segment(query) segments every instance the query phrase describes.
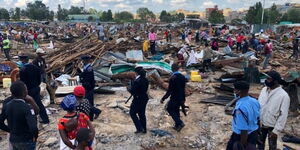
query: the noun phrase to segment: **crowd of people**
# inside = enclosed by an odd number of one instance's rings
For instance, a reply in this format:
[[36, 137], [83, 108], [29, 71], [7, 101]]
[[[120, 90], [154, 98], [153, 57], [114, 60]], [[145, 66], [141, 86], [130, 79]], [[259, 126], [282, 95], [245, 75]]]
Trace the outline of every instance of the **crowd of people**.
[[[232, 114], [232, 133], [226, 149], [231, 150], [249, 148], [263, 150], [265, 147], [265, 141], [268, 136], [269, 146], [272, 150], [277, 149], [277, 139], [278, 135], [284, 128], [287, 119], [290, 102], [289, 96], [281, 87], [284, 83], [279, 73], [274, 71], [266, 73], [268, 77], [258, 99], [251, 97], [249, 94], [250, 85], [245, 81], [239, 81], [234, 84], [234, 92], [236, 96], [236, 105]], [[187, 79], [179, 70], [185, 68], [185, 64], [192, 64], [195, 62], [194, 51], [191, 45], [203, 45], [203, 66], [205, 71], [211, 71], [212, 61], [215, 54], [214, 52], [221, 51], [220, 45], [221, 35], [225, 41], [226, 45], [222, 52], [229, 56], [235, 57], [239, 53], [245, 54], [250, 51], [255, 51], [257, 55], [264, 54], [263, 69], [266, 69], [273, 52], [273, 45], [271, 39], [260, 38], [264, 32], [254, 35], [249, 38], [242, 31], [235, 34], [231, 33], [228, 26], [224, 26], [221, 28], [193, 32], [187, 28], [182, 31], [181, 38], [184, 44], [177, 53], [177, 62], [172, 64], [171, 68], [173, 73], [169, 79], [169, 85], [167, 91], [160, 101], [163, 104], [166, 99], [170, 98], [167, 104], [167, 111], [174, 121], [174, 125], [173, 129], [179, 132], [186, 126], [180, 117], [180, 109], [186, 109], [185, 103], [186, 99], [185, 90]], [[20, 81], [15, 82], [11, 85], [10, 90], [12, 95], [4, 101], [2, 111], [0, 117], [0, 129], [9, 133], [9, 149], [16, 150], [24, 149], [29, 150], [35, 150], [39, 131], [37, 125], [37, 114], [41, 118], [39, 122], [42, 124], [49, 124], [50, 121], [45, 108], [40, 97], [40, 86], [41, 82], [47, 82], [46, 70], [47, 66], [44, 58], [45, 52], [42, 48], [36, 48], [37, 57], [31, 63], [27, 54], [19, 54], [19, 62], [17, 63], [20, 70]], [[77, 67], [77, 73], [79, 76], [81, 85], [74, 88], [73, 94], [65, 96], [60, 105], [66, 113], [63, 117], [59, 119], [57, 125], [60, 137], [60, 150], [66, 150], [72, 149], [81, 150], [91, 150], [95, 136], [95, 129], [92, 122], [100, 116], [101, 110], [96, 107], [94, 103], [94, 89], [96, 85], [94, 75], [94, 71], [91, 62], [91, 56], [85, 55], [81, 57], [84, 68]], [[141, 67], [135, 67], [136, 76], [137, 75], [128, 89], [133, 98], [130, 108], [130, 116], [136, 128], [136, 134], [146, 134], [148, 129], [147, 124], [146, 109], [149, 98], [148, 94], [149, 82], [146, 75], [146, 70]], [[147, 49], [150, 47], [151, 56], [157, 54], [156, 45], [158, 38], [155, 30], [152, 29], [145, 33], [149, 43], [142, 45]], [[4, 52], [7, 60], [10, 60], [10, 55], [11, 43], [6, 35], [0, 35], [1, 48]], [[107, 32], [101, 23], [94, 27], [99, 39], [103, 41], [107, 40]], [[299, 39], [295, 33], [293, 40], [293, 53], [290, 58], [294, 57], [298, 60], [299, 46]], [[167, 42], [171, 43], [176, 34], [169, 29], [162, 33]], [[21, 33], [21, 38], [25, 44], [28, 40], [27, 32], [33, 36], [33, 41], [37, 40], [37, 34], [30, 31]], [[190, 59], [186, 62], [184, 56], [186, 53]], [[93, 32], [91, 29], [86, 32]]]

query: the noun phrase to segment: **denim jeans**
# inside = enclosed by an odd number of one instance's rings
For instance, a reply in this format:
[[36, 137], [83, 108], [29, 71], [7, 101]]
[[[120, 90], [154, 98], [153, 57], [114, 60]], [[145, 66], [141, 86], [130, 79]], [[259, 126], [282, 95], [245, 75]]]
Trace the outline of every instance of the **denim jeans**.
[[269, 62], [269, 60], [271, 56], [271, 54], [266, 54], [265, 58], [263, 62], [263, 69], [266, 69]]
[[36, 148], [36, 142], [29, 142], [15, 143], [12, 142], [12, 144], [11, 142], [13, 150], [35, 150]]

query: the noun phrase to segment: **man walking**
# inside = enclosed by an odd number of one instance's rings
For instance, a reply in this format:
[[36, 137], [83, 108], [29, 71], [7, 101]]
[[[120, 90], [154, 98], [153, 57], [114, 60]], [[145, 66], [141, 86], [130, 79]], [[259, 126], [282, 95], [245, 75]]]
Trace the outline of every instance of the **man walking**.
[[26, 86], [23, 82], [19, 81], [17, 81], [12, 84], [10, 88], [12, 95], [13, 99], [9, 101], [5, 106], [4, 104], [3, 110], [4, 114], [2, 114], [0, 123], [1, 122], [2, 124], [6, 119], [7, 121], [8, 126], [4, 125], [8, 130], [10, 133], [9, 140], [12, 146], [12, 150], [35, 150], [37, 138], [38, 138], [38, 131], [36, 119], [34, 115], [31, 111], [31, 110], [30, 106], [26, 103], [27, 90]]
[[281, 78], [280, 74], [276, 71], [272, 71], [267, 74], [269, 76], [268, 77], [265, 82], [266, 87], [263, 88], [258, 99], [261, 106], [261, 113], [260, 117], [262, 126], [261, 127], [261, 131], [259, 139], [261, 143], [258, 144], [258, 146], [259, 150], [264, 150], [266, 138], [268, 137], [269, 143], [269, 149], [272, 150], [277, 150], [277, 139], [279, 132], [280, 132], [284, 129], [288, 114], [290, 102], [289, 94], [288, 96], [287, 92], [279, 85], [284, 82]]
[[24, 65], [20, 70], [20, 80], [24, 82], [26, 84], [28, 91], [28, 95], [29, 95], [34, 99], [40, 110], [40, 112], [39, 113], [42, 120], [40, 123], [47, 124], [49, 123], [49, 119], [45, 108], [42, 102], [41, 103], [40, 90], [41, 78], [40, 69], [36, 66], [27, 62], [29, 61], [28, 56], [27, 56], [23, 55], [25, 56], [20, 57], [22, 64], [24, 64]]
[[267, 43], [265, 46], [265, 50], [264, 55], [265, 53], [265, 58], [263, 62], [263, 69], [266, 69], [268, 64], [269, 64], [269, 61], [272, 55], [273, 50], [273, 46], [271, 41], [269, 39]]
[[133, 82], [130, 89], [128, 89], [131, 94], [132, 94], [133, 98], [133, 100], [130, 107], [130, 115], [135, 125], [137, 131], [134, 133], [147, 133], [146, 117], [145, 113], [147, 104], [149, 99], [147, 94], [149, 83], [148, 79], [146, 77], [146, 71], [141, 67], [137, 67], [135, 70], [138, 76], [136, 78]]
[[88, 99], [91, 105], [92, 109], [89, 116], [90, 116], [90, 120], [93, 121], [93, 119], [97, 119], [99, 116], [101, 112], [98, 108], [94, 107], [94, 95], [95, 81], [93, 68], [90, 62], [91, 57], [87, 55], [81, 57], [84, 66], [82, 71], [78, 68], [77, 70], [79, 74], [80, 79], [80, 83], [81, 81], [83, 87], [84, 87], [86, 91], [85, 96], [86, 99]]
[[234, 110], [233, 111], [232, 130], [233, 132], [229, 141], [226, 149], [229, 150], [233, 150], [235, 146], [239, 146], [244, 148], [251, 147], [256, 147], [256, 142], [258, 138], [258, 134], [257, 131], [259, 127], [258, 123], [260, 112], [260, 105], [257, 100], [249, 96], [248, 91], [249, 93], [249, 83], [248, 83], [244, 81], [239, 81], [235, 83], [234, 84], [234, 93], [239, 96]]
[[168, 112], [171, 116], [175, 123], [175, 126], [173, 127], [176, 131], [180, 132], [181, 130], [185, 125], [181, 119], [180, 118], [180, 106], [182, 106], [185, 102], [185, 94], [186, 78], [180, 73], [179, 72], [179, 68], [178, 64], [173, 64], [172, 67], [173, 74], [170, 79], [169, 82], [169, 86], [167, 92], [163, 97], [161, 100], [161, 104], [162, 103], [169, 97], [170, 97], [170, 100], [167, 105], [167, 110]]

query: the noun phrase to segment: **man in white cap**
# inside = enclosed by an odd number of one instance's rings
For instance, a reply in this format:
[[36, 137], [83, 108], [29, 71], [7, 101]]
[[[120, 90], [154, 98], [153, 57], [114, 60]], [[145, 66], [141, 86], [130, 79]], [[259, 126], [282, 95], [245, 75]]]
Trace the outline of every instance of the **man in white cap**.
[[46, 83], [46, 68], [47, 68], [45, 60], [43, 57], [46, 53], [45, 52], [42, 48], [38, 48], [36, 51], [37, 57], [33, 60], [33, 64], [39, 68], [41, 72], [41, 81], [45, 83]]

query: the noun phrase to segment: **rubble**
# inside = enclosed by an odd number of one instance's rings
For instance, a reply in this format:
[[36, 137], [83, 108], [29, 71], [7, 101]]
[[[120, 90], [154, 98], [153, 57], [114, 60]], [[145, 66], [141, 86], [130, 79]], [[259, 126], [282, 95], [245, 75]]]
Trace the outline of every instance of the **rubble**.
[[[57, 33], [55, 40], [44, 41], [39, 46], [48, 47], [46, 59], [49, 66], [46, 70], [53, 80], [47, 87], [49, 94], [43, 89], [47, 102], [51, 124], [45, 127], [40, 127], [41, 131], [38, 143], [38, 149], [59, 149], [59, 138], [56, 125], [57, 121], [64, 113], [58, 106], [64, 95], [72, 93], [74, 86], [69, 82], [71, 78], [77, 81], [76, 72], [78, 67], [82, 67], [80, 61], [82, 55], [91, 55], [97, 86], [95, 90], [95, 105], [103, 111], [99, 120], [94, 121], [96, 133], [94, 148], [106, 150], [114, 149], [118, 150], [129, 149], [135, 150], [146, 149], [213, 149], [224, 149], [231, 133], [231, 116], [225, 114], [224, 109], [230, 113], [234, 104], [233, 88], [232, 84], [236, 81], [244, 79], [248, 80], [252, 83], [260, 83], [266, 78], [260, 75], [267, 71], [256, 65], [262, 62], [264, 56], [258, 54], [254, 58], [254, 53], [250, 52], [243, 55], [238, 54], [234, 57], [228, 56], [218, 51], [212, 61], [213, 69], [207, 73], [201, 73], [203, 53], [203, 47], [191, 41], [191, 46], [197, 56], [197, 63], [191, 65], [183, 70], [188, 79], [191, 69], [199, 70], [202, 78], [202, 82], [189, 82], [186, 87], [186, 103], [190, 108], [187, 117], [181, 115], [186, 125], [180, 134], [172, 130], [173, 123], [165, 110], [165, 105], [159, 103], [160, 99], [168, 88], [168, 80], [172, 73], [170, 65], [177, 61], [175, 57], [182, 44], [182, 41], [174, 40], [171, 44], [159, 39], [157, 46], [158, 54], [148, 58], [148, 53], [141, 50], [145, 34], [141, 32], [131, 32], [126, 35], [121, 31], [111, 35], [110, 40], [103, 42], [98, 40], [96, 35], [92, 33], [84, 36], [75, 29], [73, 38], [66, 38]], [[148, 103], [146, 112], [149, 131], [146, 135], [134, 135], [135, 129], [129, 115], [130, 103], [125, 104], [126, 99], [131, 95], [125, 90], [129, 82], [135, 79], [136, 75], [133, 71], [136, 66], [143, 66], [147, 71], [147, 77], [150, 82], [149, 94], [151, 98]], [[288, 90], [292, 98], [291, 111], [296, 113], [299, 106], [299, 76], [288, 72], [292, 70], [298, 71], [300, 68], [298, 62], [291, 62], [287, 59], [291, 48], [290, 43], [284, 43], [273, 41], [275, 53], [270, 62], [270, 70], [275, 70], [293, 77], [289, 80], [285, 79], [290, 83]], [[298, 128], [299, 123], [299, 117], [290, 115], [285, 132], [299, 136], [300, 132]], [[251, 84], [251, 96], [258, 97], [262, 84]], [[9, 96], [9, 89], [0, 90], [0, 100]], [[6, 146], [8, 141], [1, 141], [0, 146]], [[22, 45], [18, 43], [16, 47], [20, 46], [20, 50], [27, 49]], [[222, 36], [220, 48], [225, 46]], [[51, 105], [47, 100], [51, 98]], [[6, 135], [0, 134], [5, 139]], [[251, 67], [251, 61], [255, 62]], [[283, 144], [279, 142], [281, 148]], [[54, 45], [50, 46], [51, 41]]]

